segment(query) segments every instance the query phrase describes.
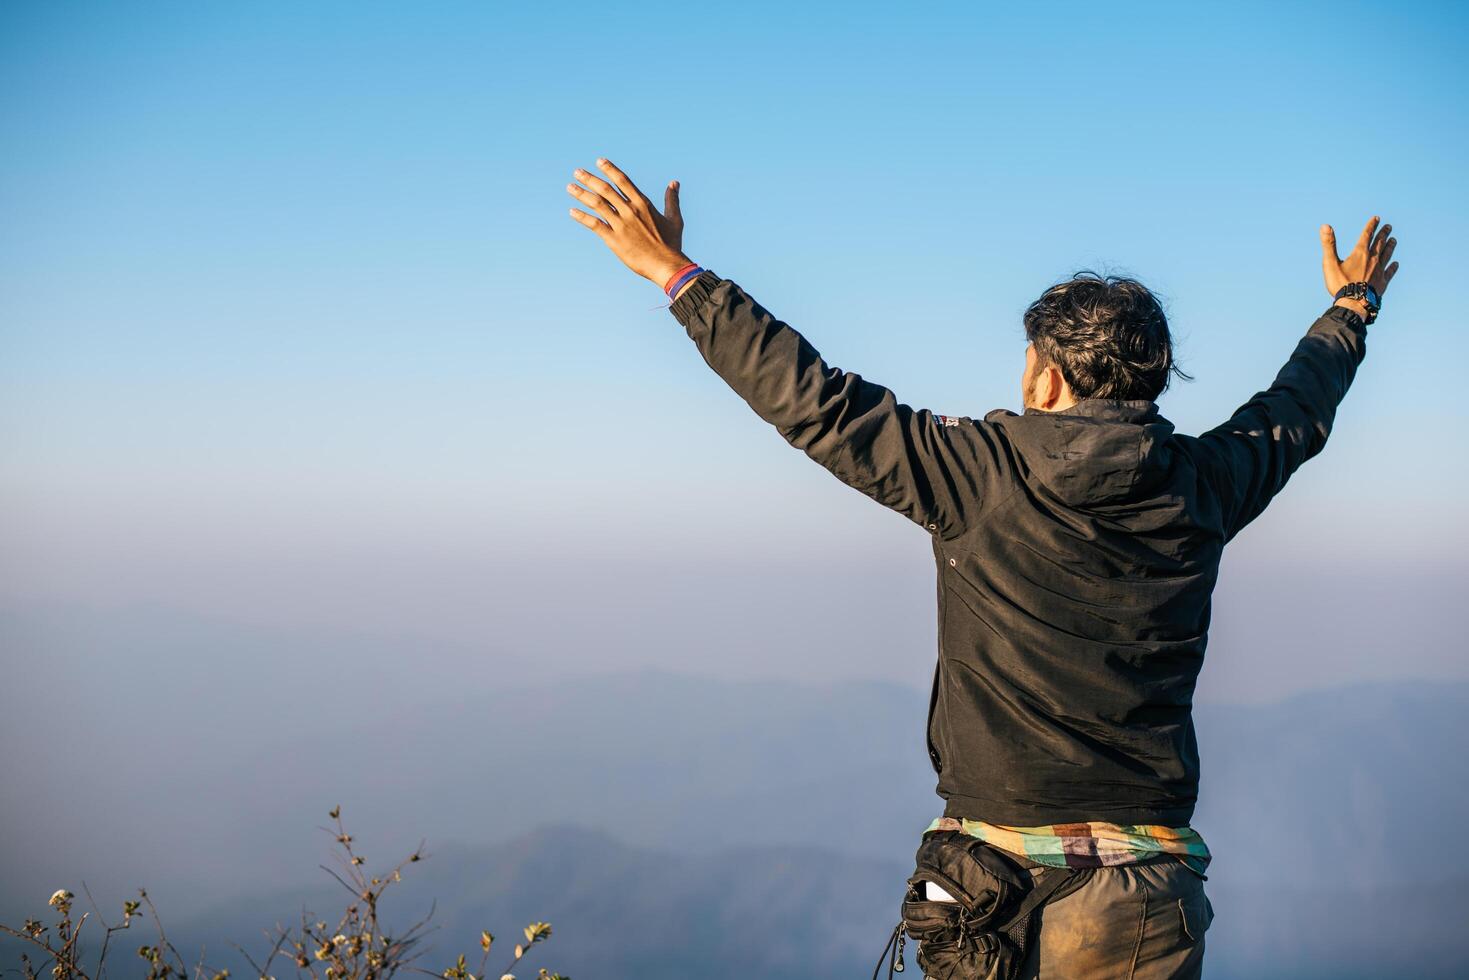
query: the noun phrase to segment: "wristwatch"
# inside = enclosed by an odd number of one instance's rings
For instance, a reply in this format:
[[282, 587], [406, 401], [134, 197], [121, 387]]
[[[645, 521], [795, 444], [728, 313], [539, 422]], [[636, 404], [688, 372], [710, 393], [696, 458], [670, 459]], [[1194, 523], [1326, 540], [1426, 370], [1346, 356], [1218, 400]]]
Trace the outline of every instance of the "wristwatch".
[[1367, 306], [1366, 324], [1374, 323], [1380, 308], [1380, 298], [1376, 291], [1366, 282], [1353, 282], [1345, 285], [1335, 293], [1334, 299], [1349, 298], [1361, 300]]

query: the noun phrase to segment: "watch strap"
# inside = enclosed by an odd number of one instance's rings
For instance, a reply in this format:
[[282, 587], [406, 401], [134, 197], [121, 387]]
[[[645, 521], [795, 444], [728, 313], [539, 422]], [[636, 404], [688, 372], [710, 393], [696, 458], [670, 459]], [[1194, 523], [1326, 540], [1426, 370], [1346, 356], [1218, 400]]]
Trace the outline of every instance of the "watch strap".
[[1380, 297], [1369, 283], [1359, 281], [1346, 284], [1334, 293], [1334, 299], [1351, 298], [1361, 300], [1367, 307], [1366, 323], [1371, 324], [1375, 320], [1380, 308]]

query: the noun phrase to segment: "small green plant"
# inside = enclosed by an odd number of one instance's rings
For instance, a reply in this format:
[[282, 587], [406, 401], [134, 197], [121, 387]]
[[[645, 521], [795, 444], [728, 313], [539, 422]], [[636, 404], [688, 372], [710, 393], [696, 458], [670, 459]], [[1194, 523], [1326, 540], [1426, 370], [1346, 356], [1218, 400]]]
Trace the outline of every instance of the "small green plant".
[[[455, 980], [517, 980], [514, 973], [530, 949], [551, 937], [551, 924], [534, 921], [523, 929], [525, 942], [515, 944], [509, 964], [496, 976], [485, 972], [495, 938], [488, 930], [480, 933], [481, 958], [473, 971], [462, 953], [449, 968], [437, 973], [418, 966], [424, 929], [434, 910], [398, 936], [381, 929], [378, 910], [386, 888], [402, 880], [402, 868], [425, 857], [421, 846], [386, 873], [369, 877], [363, 857], [356, 852], [336, 806], [329, 815], [336, 826], [322, 829], [334, 834], [340, 871], [322, 865], [353, 897], [334, 925], [314, 920], [303, 910], [300, 926], [290, 930], [278, 924], [265, 935], [273, 943], [268, 954], [258, 961], [237, 944], [232, 944], [248, 962], [259, 980], [276, 980], [271, 970], [279, 965], [314, 980], [384, 980], [406, 971]], [[105, 930], [94, 968], [86, 968], [80, 938], [91, 912], [73, 920], [74, 893], [62, 888], [47, 900], [57, 919], [51, 926], [27, 917], [19, 929], [0, 923], [0, 931], [26, 941], [29, 947], [20, 954], [22, 975], [28, 980], [101, 980], [105, 976], [113, 934], [130, 929], [134, 918], [150, 914], [158, 931], [157, 942], [140, 945], [135, 952], [146, 966], [146, 980], [229, 980], [229, 970], [207, 968], [202, 950], [199, 961], [190, 969], [166, 935], [157, 912], [145, 889], [139, 889], [140, 900], [125, 900], [121, 922], [108, 925], [88, 891], [97, 918]], [[541, 967], [535, 980], [570, 980]]]

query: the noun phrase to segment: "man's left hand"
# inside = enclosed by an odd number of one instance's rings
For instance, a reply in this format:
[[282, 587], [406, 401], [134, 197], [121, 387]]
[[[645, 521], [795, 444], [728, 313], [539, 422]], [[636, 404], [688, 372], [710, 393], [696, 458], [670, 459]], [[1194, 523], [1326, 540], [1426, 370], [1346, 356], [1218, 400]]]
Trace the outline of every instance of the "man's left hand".
[[606, 159], [598, 159], [597, 165], [607, 179], [578, 168], [573, 175], [587, 187], [573, 183], [567, 185], [568, 193], [592, 211], [596, 216], [575, 208], [570, 209], [571, 217], [597, 234], [619, 259], [633, 271], [662, 287], [676, 271], [691, 261], [680, 251], [684, 224], [679, 205], [678, 181], [671, 181], [665, 192], [665, 214], [658, 213], [650, 201], [622, 171]]

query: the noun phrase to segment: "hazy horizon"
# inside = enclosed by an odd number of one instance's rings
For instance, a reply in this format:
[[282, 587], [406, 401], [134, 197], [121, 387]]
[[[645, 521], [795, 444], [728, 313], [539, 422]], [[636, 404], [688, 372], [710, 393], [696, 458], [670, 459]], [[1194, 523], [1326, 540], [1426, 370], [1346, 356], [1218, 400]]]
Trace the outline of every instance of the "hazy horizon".
[[[76, 5], [21, 1], [0, 6], [0, 658], [1, 870], [36, 864], [35, 841], [85, 841], [88, 852], [181, 861], [204, 883], [258, 868], [256, 826], [293, 840], [316, 816], [276, 813], [274, 803], [363, 790], [354, 764], [307, 769], [310, 747], [366, 717], [382, 718], [385, 753], [407, 753], [446, 723], [477, 739], [475, 711], [439, 718], [442, 699], [561, 688], [639, 671], [688, 673], [740, 691], [831, 690], [856, 681], [923, 698], [936, 656], [933, 558], [925, 532], [840, 483], [782, 440], [709, 370], [653, 285], [630, 274], [567, 212], [570, 172], [605, 154], [652, 194], [680, 179], [688, 256], [741, 285], [836, 365], [892, 388], [905, 403], [956, 416], [1019, 408], [1023, 308], [1049, 284], [1083, 267], [1135, 274], [1164, 298], [1187, 383], [1174, 381], [1158, 408], [1185, 434], [1213, 426], [1268, 384], [1328, 300], [1316, 229], [1331, 222], [1346, 247], [1373, 213], [1394, 224], [1401, 265], [1327, 445], [1225, 552], [1197, 704], [1258, 706], [1345, 689], [1459, 688], [1469, 677], [1460, 607], [1469, 578], [1467, 423], [1457, 367], [1469, 358], [1457, 297], [1459, 230], [1469, 225], [1469, 71], [1461, 51], [1469, 8], [1436, 4], [1178, 5], [898, 8], [786, 4], [582, 6], [112, 3]], [[927, 771], [920, 718], [894, 721], [894, 765], [920, 797]], [[195, 775], [235, 773], [250, 782], [201, 800]], [[455, 820], [425, 804], [412, 832], [438, 839]], [[490, 812], [476, 826], [486, 842], [509, 833]], [[214, 806], [227, 809], [232, 836], [216, 842]]]

